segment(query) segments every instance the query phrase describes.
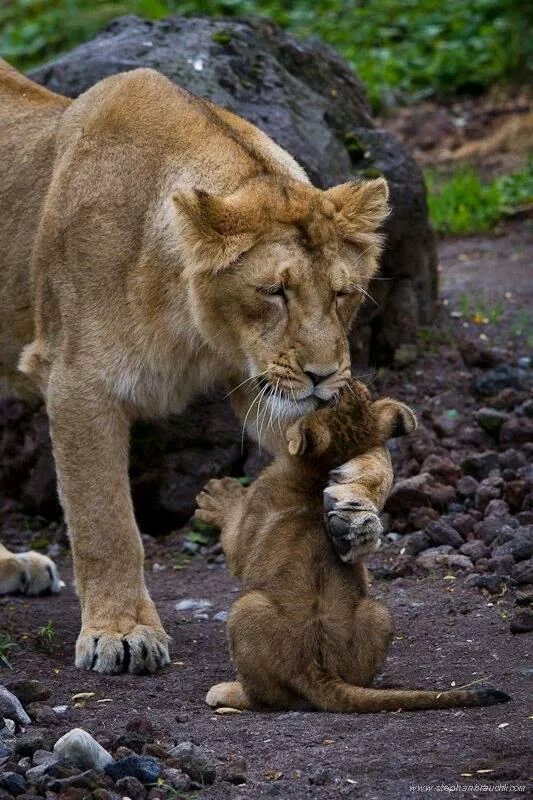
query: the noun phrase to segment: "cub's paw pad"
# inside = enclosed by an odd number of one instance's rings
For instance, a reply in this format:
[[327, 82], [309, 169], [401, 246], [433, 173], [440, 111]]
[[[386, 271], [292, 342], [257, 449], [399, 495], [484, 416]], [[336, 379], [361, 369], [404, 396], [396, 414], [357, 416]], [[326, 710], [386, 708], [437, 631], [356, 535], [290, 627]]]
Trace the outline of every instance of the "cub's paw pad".
[[202, 522], [218, 527], [222, 527], [227, 515], [234, 507], [235, 501], [239, 498], [246, 492], [246, 488], [234, 478], [227, 477], [220, 479], [212, 479], [206, 485], [203, 491], [198, 494], [196, 498], [197, 509], [194, 516]]
[[0, 594], [14, 594], [18, 593], [26, 595], [33, 596], [49, 593], [58, 593], [65, 584], [60, 578], [56, 565], [50, 558], [34, 551], [27, 551], [13, 556], [0, 562]]
[[380, 547], [383, 528], [378, 515], [371, 511], [365, 510], [346, 510], [328, 512], [326, 522], [329, 537], [335, 551], [344, 562], [351, 563], [359, 558], [377, 551]]
[[212, 686], [206, 695], [205, 702], [213, 708], [226, 707], [240, 709], [245, 709], [249, 708], [249, 702], [240, 682], [224, 682]]
[[108, 631], [100, 631], [81, 632], [77, 640], [75, 663], [77, 667], [107, 674], [127, 673], [134, 674], [143, 674], [152, 673], [170, 662], [168, 643], [168, 637], [163, 630], [137, 624], [125, 635]]

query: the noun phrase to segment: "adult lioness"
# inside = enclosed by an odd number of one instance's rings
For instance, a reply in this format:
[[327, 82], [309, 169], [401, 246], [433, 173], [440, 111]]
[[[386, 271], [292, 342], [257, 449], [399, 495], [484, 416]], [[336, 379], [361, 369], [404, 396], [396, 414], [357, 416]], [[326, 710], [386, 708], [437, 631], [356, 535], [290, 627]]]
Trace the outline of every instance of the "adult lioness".
[[[69, 528], [83, 624], [76, 648], [76, 665], [102, 672], [149, 671], [168, 661], [167, 638], [143, 581], [143, 549], [134, 518], [127, 475], [130, 420], [180, 411], [193, 395], [216, 381], [256, 381], [258, 393], [274, 414], [299, 416], [333, 397], [349, 375], [348, 325], [376, 268], [380, 241], [375, 231], [388, 211], [385, 180], [345, 184], [323, 192], [313, 187], [293, 159], [256, 128], [228, 112], [181, 89], [153, 70], [139, 70], [105, 79], [72, 103], [32, 83], [3, 63], [0, 68], [0, 258], [3, 285], [0, 378], [21, 392], [37, 387], [46, 399], [61, 499]], [[356, 460], [345, 466], [328, 499], [328, 512], [337, 525], [366, 525], [390, 488], [390, 464], [384, 450], [371, 455], [380, 470], [367, 504], [351, 504], [350, 483], [362, 465]], [[0, 591], [16, 588], [34, 590], [33, 575], [47, 569], [26, 556], [33, 569], [25, 573], [20, 559], [0, 551]]]

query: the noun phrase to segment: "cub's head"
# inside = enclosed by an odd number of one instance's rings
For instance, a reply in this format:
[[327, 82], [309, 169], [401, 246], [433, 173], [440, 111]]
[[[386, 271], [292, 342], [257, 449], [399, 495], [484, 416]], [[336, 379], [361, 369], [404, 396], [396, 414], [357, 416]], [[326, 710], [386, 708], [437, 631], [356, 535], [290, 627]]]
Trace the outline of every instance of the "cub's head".
[[245, 378], [251, 378], [252, 396], [262, 394], [275, 418], [296, 419], [336, 396], [349, 376], [350, 359], [347, 334], [353, 317], [376, 270], [381, 241], [378, 229], [388, 212], [388, 191], [385, 179], [351, 182], [323, 191], [302, 182], [261, 179], [252, 180], [236, 193], [220, 197], [198, 191], [174, 195], [187, 279], [197, 328], [203, 339]]
[[317, 460], [327, 469], [338, 466], [352, 458], [363, 454], [372, 448], [384, 444], [389, 439], [412, 432], [416, 428], [417, 422], [414, 412], [405, 404], [386, 398], [373, 402], [365, 386], [351, 377], [340, 393], [339, 402], [334, 406], [322, 408], [309, 415], [290, 424], [286, 430], [286, 437], [289, 453], [294, 456], [310, 457]]

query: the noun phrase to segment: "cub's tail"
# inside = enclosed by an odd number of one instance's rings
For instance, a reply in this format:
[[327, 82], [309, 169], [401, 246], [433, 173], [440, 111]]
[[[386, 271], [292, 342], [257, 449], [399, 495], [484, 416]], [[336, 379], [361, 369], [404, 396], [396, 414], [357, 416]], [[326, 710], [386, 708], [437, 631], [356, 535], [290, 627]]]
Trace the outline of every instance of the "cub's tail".
[[482, 687], [470, 689], [456, 689], [441, 691], [390, 689], [377, 689], [354, 686], [330, 675], [319, 668], [315, 668], [306, 676], [300, 676], [298, 690], [316, 709], [331, 712], [358, 713], [374, 713], [384, 711], [441, 709], [449, 708], [485, 706], [507, 702], [511, 699], [506, 693], [490, 687]]

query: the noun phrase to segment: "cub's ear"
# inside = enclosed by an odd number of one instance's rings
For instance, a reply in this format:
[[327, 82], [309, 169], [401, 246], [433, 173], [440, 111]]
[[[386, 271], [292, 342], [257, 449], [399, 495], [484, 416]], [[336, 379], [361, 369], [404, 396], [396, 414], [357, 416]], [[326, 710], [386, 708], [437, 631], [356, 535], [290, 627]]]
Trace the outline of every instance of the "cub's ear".
[[289, 454], [294, 456], [306, 454], [311, 455], [319, 455], [325, 451], [331, 442], [331, 436], [329, 431], [324, 424], [318, 421], [315, 417], [311, 416], [302, 420], [298, 420], [290, 425], [286, 431], [286, 436]]
[[372, 408], [376, 418], [379, 432], [383, 442], [389, 439], [408, 434], [415, 430], [417, 426], [417, 420], [414, 412], [406, 405], [388, 398], [384, 398], [375, 402]]
[[177, 220], [182, 242], [183, 257], [186, 264], [186, 270], [191, 272], [208, 270], [214, 272], [220, 271], [238, 259], [238, 257], [251, 248], [257, 240], [259, 232], [258, 220], [254, 219], [253, 211], [240, 191], [228, 196], [218, 196], [199, 190], [175, 193], [172, 198], [177, 214]]
[[[325, 195], [333, 204], [337, 212], [337, 223], [342, 234], [346, 239], [359, 243], [367, 243], [369, 235], [374, 234], [379, 227], [389, 214], [388, 198], [389, 192], [386, 180], [382, 177], [371, 180], [365, 181], [353, 181], [342, 184], [325, 191]], [[380, 243], [377, 238], [374, 243]]]

